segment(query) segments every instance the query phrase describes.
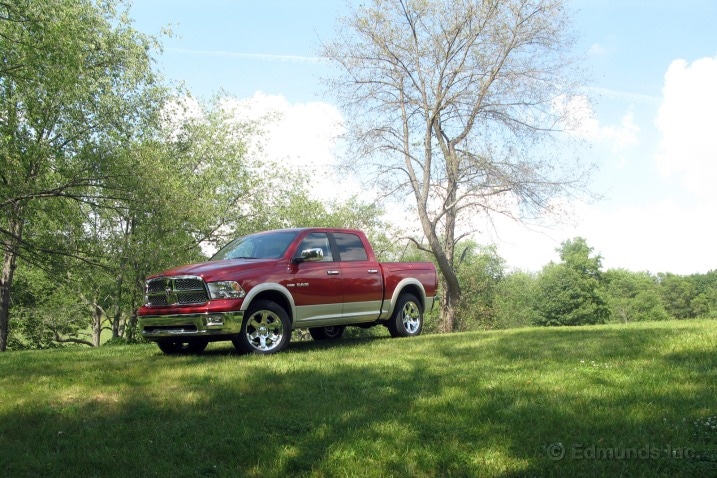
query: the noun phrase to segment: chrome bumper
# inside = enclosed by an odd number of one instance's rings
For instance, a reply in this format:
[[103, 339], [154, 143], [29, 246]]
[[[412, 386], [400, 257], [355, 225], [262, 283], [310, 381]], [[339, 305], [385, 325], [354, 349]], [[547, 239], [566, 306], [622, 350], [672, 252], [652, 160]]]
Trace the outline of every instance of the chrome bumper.
[[203, 337], [210, 338], [216, 336], [234, 335], [240, 332], [244, 314], [243, 310], [228, 312], [173, 315], [148, 315], [139, 317], [139, 325], [142, 337], [149, 340], [171, 337]]

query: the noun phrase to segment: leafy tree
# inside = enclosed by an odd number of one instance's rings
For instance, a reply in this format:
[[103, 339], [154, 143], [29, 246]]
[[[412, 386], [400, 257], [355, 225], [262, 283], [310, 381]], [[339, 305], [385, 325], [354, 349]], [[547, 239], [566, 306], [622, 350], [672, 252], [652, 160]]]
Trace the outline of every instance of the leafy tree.
[[590, 256], [592, 250], [583, 238], [577, 238], [564, 242], [559, 250], [561, 263], [551, 263], [544, 267], [538, 281], [538, 294], [536, 308], [538, 312], [537, 325], [579, 325], [603, 323], [610, 318], [610, 310], [605, 301], [602, 283], [601, 256]]
[[606, 272], [604, 276], [606, 285], [606, 299], [611, 311], [611, 316], [615, 319], [625, 323], [635, 321], [658, 320], [667, 320], [669, 316], [664, 307], [660, 294], [659, 286], [655, 278], [649, 274], [644, 272], [635, 273], [624, 269], [613, 269]]
[[495, 327], [499, 329], [528, 326], [538, 322], [538, 318], [535, 304], [537, 293], [537, 275], [526, 272], [517, 271], [506, 275], [497, 286], [495, 302]]
[[122, 196], [124, 192], [114, 187], [115, 174], [127, 175], [120, 149], [152, 115], [161, 97], [152, 68], [151, 54], [156, 46], [155, 40], [136, 31], [126, 16], [118, 13], [112, 1], [93, 2], [89, 0], [16, 0], [0, 3], [0, 147], [0, 244], [4, 256], [0, 278], [0, 352], [7, 347], [10, 300], [14, 275], [19, 258], [35, 263], [50, 262], [60, 256], [91, 257], [91, 251], [78, 250], [75, 243], [67, 243], [61, 232], [56, 233], [42, 226], [47, 211], [64, 210], [79, 214], [79, 205], [96, 203], [97, 197]]
[[678, 319], [687, 319], [695, 317], [692, 307], [692, 301], [697, 297], [695, 283], [687, 277], [669, 273], [660, 273], [658, 276], [660, 285], [661, 293], [665, 308], [670, 315]]
[[495, 301], [498, 293], [498, 289], [505, 273], [505, 261], [498, 254], [495, 246], [480, 247], [472, 241], [463, 241], [459, 247], [459, 261], [457, 265], [457, 271], [462, 290], [462, 297], [459, 307], [459, 313], [457, 319], [457, 326], [459, 330], [468, 330], [478, 328], [489, 329], [495, 327]]
[[500, 213], [518, 220], [549, 210], [555, 197], [581, 188], [583, 172], [560, 167], [553, 147], [549, 153], [540, 145], [565, 125], [565, 108], [555, 108], [558, 103], [568, 104], [575, 89], [569, 78], [571, 62], [567, 57], [571, 42], [564, 0], [436, 1], [425, 0], [371, 1], [362, 4], [342, 21], [335, 40], [324, 45], [322, 54], [338, 67], [339, 74], [329, 82], [348, 114], [352, 143], [352, 161], [363, 174], [378, 178], [378, 185], [388, 193], [411, 197], [426, 243], [415, 238], [416, 245], [433, 253], [442, 277], [441, 329], [446, 332], [455, 329], [462, 291], [457, 269], [457, 245], [475, 226], [475, 218]]
[[695, 287], [695, 296], [691, 304], [694, 317], [708, 317], [713, 318], [717, 317], [717, 271], [711, 271], [705, 274], [697, 274], [689, 276]]
[[[73, 280], [67, 277], [58, 276], [56, 271], [49, 272], [40, 268], [24, 265], [17, 268], [16, 283], [14, 288], [9, 349], [32, 348], [48, 348], [63, 344], [80, 344], [99, 347], [102, 330], [109, 330], [110, 318], [102, 305], [103, 291], [99, 289], [91, 290], [87, 287], [79, 288], [83, 281]], [[93, 274], [83, 277], [87, 280], [95, 276]]]

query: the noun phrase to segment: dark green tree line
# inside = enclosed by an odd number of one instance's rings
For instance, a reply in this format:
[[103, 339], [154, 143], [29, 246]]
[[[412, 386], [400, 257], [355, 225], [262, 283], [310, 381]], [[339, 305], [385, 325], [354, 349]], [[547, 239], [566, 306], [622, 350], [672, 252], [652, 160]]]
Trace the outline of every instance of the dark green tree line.
[[533, 326], [584, 325], [613, 322], [626, 323], [637, 321], [700, 318], [717, 318], [717, 271], [685, 276], [669, 273], [654, 274], [617, 269], [602, 270], [602, 256], [596, 255], [585, 239], [580, 237], [564, 242], [558, 250], [560, 262], [547, 264], [540, 272], [507, 271], [503, 260], [490, 248], [484, 248], [468, 242], [461, 256], [465, 264], [459, 270], [459, 277], [468, 292], [459, 309], [458, 320], [463, 330]]

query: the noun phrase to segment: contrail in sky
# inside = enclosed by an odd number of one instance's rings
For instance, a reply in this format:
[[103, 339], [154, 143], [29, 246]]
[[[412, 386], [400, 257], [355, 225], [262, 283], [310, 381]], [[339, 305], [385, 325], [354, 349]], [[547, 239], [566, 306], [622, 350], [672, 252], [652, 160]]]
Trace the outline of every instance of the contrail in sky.
[[171, 52], [196, 55], [233, 58], [237, 58], [267, 61], [303, 62], [308, 63], [314, 63], [323, 61], [321, 57], [317, 57], [294, 55], [284, 55], [270, 54], [248, 53], [217, 50], [198, 50], [174, 48], [168, 48], [167, 51]]

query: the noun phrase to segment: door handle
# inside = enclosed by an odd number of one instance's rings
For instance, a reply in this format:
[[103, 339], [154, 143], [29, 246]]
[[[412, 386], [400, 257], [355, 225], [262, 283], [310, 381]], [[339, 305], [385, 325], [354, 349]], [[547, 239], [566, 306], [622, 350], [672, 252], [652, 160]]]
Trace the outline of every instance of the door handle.
[[339, 273], [339, 271], [337, 270], [328, 270], [327, 273], [329, 275], [338, 275]]
[[368, 273], [373, 274], [374, 274], [378, 273], [378, 269], [368, 269]]

